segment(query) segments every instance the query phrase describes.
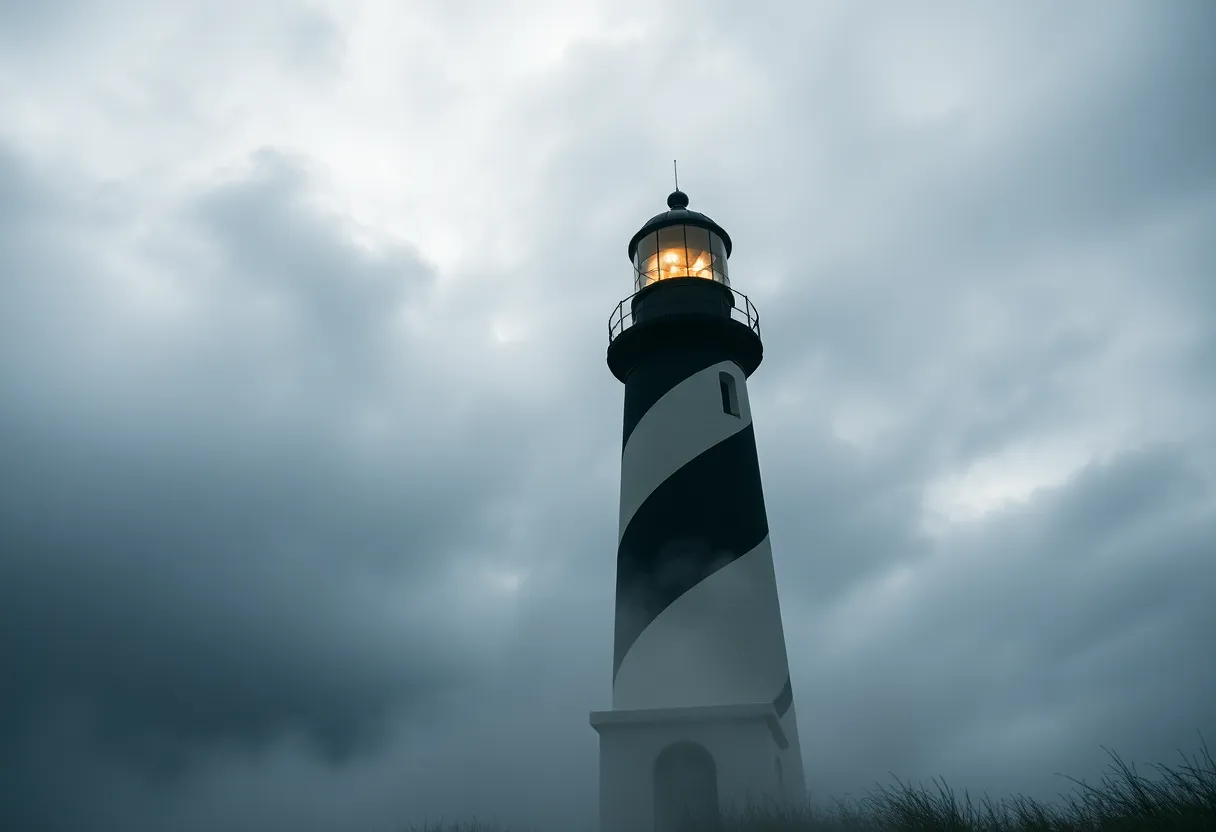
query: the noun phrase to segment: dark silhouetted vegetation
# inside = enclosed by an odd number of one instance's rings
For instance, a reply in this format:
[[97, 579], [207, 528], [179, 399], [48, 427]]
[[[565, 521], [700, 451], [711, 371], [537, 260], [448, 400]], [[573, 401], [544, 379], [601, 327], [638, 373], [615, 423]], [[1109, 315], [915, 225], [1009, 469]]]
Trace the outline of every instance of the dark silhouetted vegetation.
[[[812, 805], [802, 808], [754, 807], [724, 816], [711, 830], [691, 825], [687, 832], [1216, 832], [1216, 766], [1201, 736], [1201, 753], [1176, 767], [1153, 765], [1159, 777], [1143, 776], [1112, 751], [1106, 750], [1114, 762], [1096, 787], [1068, 777], [1076, 785], [1058, 806], [1019, 796], [993, 801], [986, 796], [976, 802], [965, 792], [960, 797], [942, 781], [934, 781], [933, 789], [915, 788], [895, 778], [896, 785], [883, 787], [860, 800], [825, 808]], [[500, 832], [500, 826], [474, 821], [460, 825], [434, 824], [409, 827], [407, 832]]]

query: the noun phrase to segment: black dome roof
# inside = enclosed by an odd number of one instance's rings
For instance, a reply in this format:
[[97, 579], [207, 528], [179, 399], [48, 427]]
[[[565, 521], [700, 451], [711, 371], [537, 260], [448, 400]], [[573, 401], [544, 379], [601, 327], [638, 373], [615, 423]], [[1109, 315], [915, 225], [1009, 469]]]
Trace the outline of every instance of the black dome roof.
[[688, 195], [676, 189], [667, 199], [669, 210], [656, 215], [646, 222], [632, 237], [628, 246], [628, 258], [632, 261], [640, 241], [649, 234], [661, 228], [680, 225], [687, 225], [707, 229], [721, 238], [728, 256], [732, 253], [732, 243], [726, 231], [705, 214], [687, 209]]

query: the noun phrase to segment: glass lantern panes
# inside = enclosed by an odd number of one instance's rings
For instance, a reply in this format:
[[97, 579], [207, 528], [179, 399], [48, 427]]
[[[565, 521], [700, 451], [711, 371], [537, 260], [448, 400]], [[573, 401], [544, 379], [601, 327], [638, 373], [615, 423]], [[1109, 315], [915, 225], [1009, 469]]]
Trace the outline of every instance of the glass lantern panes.
[[636, 256], [636, 262], [637, 274], [635, 284], [635, 292], [659, 279], [659, 275], [657, 251], [657, 235], [652, 233], [639, 240]]
[[658, 264], [660, 280], [686, 276], [687, 269], [685, 239], [685, 226], [675, 226], [658, 229]]
[[710, 234], [711, 242], [711, 248], [713, 259], [713, 278], [729, 287], [727, 259], [724, 243], [716, 234]]
[[692, 277], [715, 280], [728, 285], [725, 252], [722, 241], [714, 234], [705, 229], [692, 226], [671, 226], [644, 237], [638, 243], [634, 261], [635, 275], [635, 292], [661, 279]]
[[689, 226], [685, 227], [686, 263], [685, 276], [706, 278], [712, 280], [712, 260], [710, 246], [710, 234], [706, 229]]

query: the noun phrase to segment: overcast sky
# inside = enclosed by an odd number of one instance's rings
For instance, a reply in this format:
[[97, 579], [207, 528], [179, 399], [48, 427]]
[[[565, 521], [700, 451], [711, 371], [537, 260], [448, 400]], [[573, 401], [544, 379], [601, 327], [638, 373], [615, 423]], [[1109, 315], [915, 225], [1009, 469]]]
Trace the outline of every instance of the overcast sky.
[[622, 389], [603, 363], [609, 313], [633, 289], [625, 243], [670, 192], [673, 157], [692, 203], [733, 235], [732, 282], [760, 311], [767, 360], [749, 382], [809, 786], [818, 801], [938, 775], [960, 790], [1050, 798], [1106, 768], [1104, 745], [1139, 763], [1176, 763], [1216, 732], [1216, 136], [1216, 4], [1201, 0], [868, 3], [442, 0], [290, 3], [282, 0], [0, 2], [0, 828], [19, 830], [374, 830], [440, 816], [584, 830], [595, 813], [598, 742], [587, 713], [609, 706]]

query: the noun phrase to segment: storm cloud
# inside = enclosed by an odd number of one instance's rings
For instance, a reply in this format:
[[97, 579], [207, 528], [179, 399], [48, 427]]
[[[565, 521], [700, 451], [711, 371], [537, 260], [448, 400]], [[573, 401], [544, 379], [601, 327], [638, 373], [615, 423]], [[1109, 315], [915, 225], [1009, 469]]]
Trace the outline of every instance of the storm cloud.
[[603, 364], [609, 312], [631, 290], [625, 243], [670, 191], [671, 158], [679, 157], [682, 189], [733, 236], [732, 283], [760, 309], [766, 360], [749, 385], [809, 785], [814, 799], [860, 795], [892, 773], [916, 783], [939, 775], [961, 790], [1050, 798], [1105, 766], [1104, 745], [1137, 762], [1171, 762], [1216, 728], [1216, 611], [1216, 119], [1209, 3], [846, 4], [730, 3], [97, 3], [0, 5], [0, 827], [7, 829], [368, 829], [446, 817], [565, 829], [593, 828], [598, 746], [586, 716], [610, 702], [621, 389]]

